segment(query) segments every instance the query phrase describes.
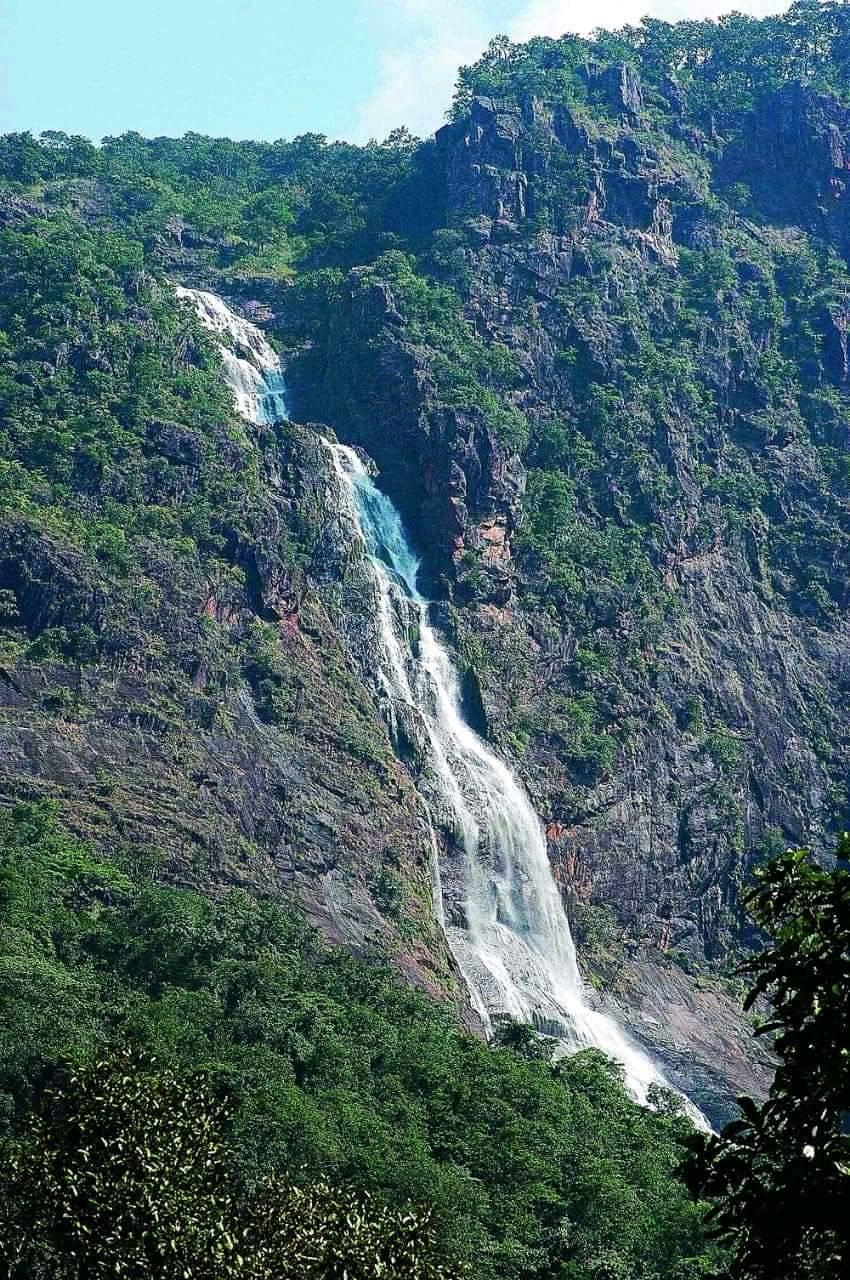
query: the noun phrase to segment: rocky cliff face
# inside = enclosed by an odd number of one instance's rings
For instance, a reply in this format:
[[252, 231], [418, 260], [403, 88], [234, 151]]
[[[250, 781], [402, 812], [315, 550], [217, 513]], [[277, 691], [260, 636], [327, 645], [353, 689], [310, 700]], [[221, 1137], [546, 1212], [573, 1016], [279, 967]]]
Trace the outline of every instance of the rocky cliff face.
[[[481, 409], [447, 406], [434, 355], [379, 266], [345, 280], [323, 354], [297, 388], [305, 404], [378, 459], [384, 482], [404, 506], [450, 602], [444, 615], [491, 738], [517, 763], [547, 823], [553, 862], [589, 965], [636, 1034], [661, 1045], [672, 1074], [719, 1114], [722, 1095], [765, 1079], [721, 974], [746, 937], [738, 892], [753, 862], [775, 843], [806, 842], [825, 851], [846, 799], [848, 744], [842, 714], [850, 669], [847, 484], [829, 474], [829, 452], [850, 442], [846, 404], [834, 395], [846, 382], [845, 327], [835, 291], [817, 302], [801, 392], [770, 385], [764, 354], [774, 347], [793, 359], [795, 316], [803, 307], [786, 275], [811, 249], [802, 227], [846, 252], [842, 173], [850, 129], [836, 102], [791, 85], [751, 117], [733, 149], [671, 124], [672, 138], [645, 127], [640, 83], [632, 70], [583, 71], [604, 103], [603, 121], [563, 104], [482, 99], [436, 135], [454, 256], [431, 270], [456, 286], [474, 339], [510, 352], [522, 373], [507, 395], [531, 425], [523, 460], [497, 440]], [[547, 514], [522, 500], [551, 474], [554, 426], [574, 501], [564, 509], [580, 544], [567, 588], [551, 588], [560, 566], [533, 537]], [[592, 564], [598, 535], [629, 538], [630, 554], [647, 556], [646, 578], [637, 590], [628, 565]], [[744, 174], [769, 224], [718, 210], [714, 191]], [[816, 420], [812, 396], [831, 408]]]
[[818, 92], [800, 83], [787, 84], [761, 102], [747, 120], [740, 139], [725, 151], [719, 171], [725, 183], [742, 183], [749, 191], [753, 207], [772, 220], [799, 226], [833, 244], [846, 258], [850, 250], [850, 150], [850, 110], [831, 95]]
[[[359, 950], [388, 952], [412, 981], [435, 993], [456, 995], [457, 985], [431, 906], [432, 849], [414, 786], [393, 753], [380, 717], [351, 667], [339, 617], [339, 592], [355, 599], [359, 586], [350, 544], [322, 518], [332, 501], [329, 465], [316, 428], [258, 428], [235, 438], [225, 410], [209, 439], [201, 427], [149, 420], [143, 424], [142, 479], [146, 510], [204, 492], [203, 461], [213, 455], [242, 512], [209, 559], [191, 544], [169, 545], [152, 523], [116, 576], [58, 526], [45, 526], [36, 512], [4, 513], [0, 546], [0, 795], [5, 803], [35, 798], [54, 802], [72, 829], [171, 883], [220, 891], [231, 886], [298, 899], [327, 935]], [[137, 458], [132, 455], [99, 479], [116, 503], [133, 484]]]
[[[481, 411], [439, 403], [427, 353], [410, 340], [394, 300], [391, 285], [374, 279], [372, 271], [355, 269], [346, 281], [340, 307], [334, 312], [328, 342], [333, 355], [320, 381], [301, 385], [301, 394], [311, 409], [327, 411], [325, 416], [340, 422], [339, 406], [344, 406], [347, 439], [365, 449], [377, 463], [393, 495], [402, 497], [424, 557], [435, 572], [444, 572], [470, 546], [481, 552], [494, 578], [493, 596], [507, 596], [508, 540], [519, 523], [525, 476], [519, 457], [500, 442]], [[367, 393], [349, 398], [347, 388], [351, 379]], [[345, 334], [357, 334], [357, 345], [350, 349]]]

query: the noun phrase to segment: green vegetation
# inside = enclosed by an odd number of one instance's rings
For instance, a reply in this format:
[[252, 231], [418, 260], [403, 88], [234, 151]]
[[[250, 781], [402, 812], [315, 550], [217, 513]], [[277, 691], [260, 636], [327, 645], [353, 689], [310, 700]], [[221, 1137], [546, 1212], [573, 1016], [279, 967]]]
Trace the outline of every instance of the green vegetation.
[[[0, 521], [6, 546], [15, 549], [17, 563], [5, 573], [6, 590], [16, 595], [15, 611], [6, 620], [24, 625], [31, 638], [67, 657], [90, 661], [102, 641], [103, 619], [97, 600], [108, 588], [119, 600], [139, 591], [151, 542], [159, 542], [162, 553], [190, 563], [200, 556], [210, 562], [232, 547], [252, 498], [260, 506], [256, 459], [220, 380], [216, 353], [192, 316], [146, 274], [141, 246], [123, 234], [88, 231], [65, 213], [56, 213], [25, 228], [0, 232], [0, 411], [5, 425], [0, 445]], [[68, 591], [26, 606], [44, 560], [63, 561]]]
[[[712, 1257], [702, 1238], [701, 1214], [670, 1179], [689, 1127], [669, 1106], [654, 1114], [629, 1102], [612, 1066], [591, 1052], [557, 1064], [507, 1048], [493, 1050], [457, 1031], [452, 1014], [402, 985], [381, 962], [359, 960], [324, 946], [296, 914], [275, 902], [233, 893], [214, 899], [141, 880], [69, 836], [42, 807], [21, 806], [3, 816], [0, 840], [0, 929], [2, 933], [0, 1080], [7, 1119], [26, 1144], [36, 1141], [35, 1165], [13, 1164], [13, 1176], [43, 1178], [46, 1155], [41, 1094], [56, 1062], [69, 1057], [80, 1081], [106, 1045], [124, 1039], [162, 1060], [164, 1070], [184, 1075], [202, 1071], [234, 1101], [229, 1140], [234, 1167], [250, 1187], [284, 1176], [358, 1186], [389, 1207], [430, 1204], [439, 1255], [447, 1264], [470, 1264], [476, 1278], [561, 1275], [580, 1280], [633, 1272], [654, 1280], [706, 1275]], [[182, 1129], [171, 1136], [156, 1130], [156, 1168], [168, 1172], [168, 1142], [180, 1143]], [[150, 1104], [145, 1079], [138, 1085], [142, 1118], [123, 1112], [136, 1133]], [[196, 1126], [192, 1105], [180, 1111], [181, 1124]], [[45, 1205], [44, 1231], [51, 1232], [55, 1205]], [[178, 1088], [167, 1073], [163, 1091]]]
[[846, 98], [850, 81], [850, 13], [844, 0], [796, 0], [785, 13], [760, 20], [737, 12], [712, 20], [670, 23], [647, 17], [636, 27], [598, 32], [591, 41], [568, 35], [560, 39], [537, 38], [516, 46], [502, 36], [494, 40], [480, 62], [461, 70], [454, 107], [456, 117], [466, 111], [473, 96], [517, 97], [531, 94], [553, 101], [565, 101], [604, 113], [606, 102], [601, 88], [580, 71], [589, 63], [604, 65], [621, 61], [638, 68], [649, 93], [649, 107], [660, 120], [671, 113], [670, 78], [674, 80], [690, 120], [708, 130], [719, 127], [723, 132], [740, 127], [742, 116], [771, 90], [796, 79]]
[[0, 1265], [9, 1280], [73, 1280], [80, 1276], [180, 1280], [447, 1280], [448, 1271], [432, 1260], [434, 1249], [428, 1211], [391, 1210], [348, 1188], [336, 1190], [321, 1182], [299, 1187], [269, 1176], [252, 1188], [240, 1176], [228, 1144], [233, 1109], [210, 1079], [199, 1075], [184, 1079], [162, 1063], [123, 1050], [84, 1066], [61, 1070], [15, 1138], [2, 1144], [3, 1169], [0, 1175]]
[[513, 354], [504, 345], [485, 345], [463, 317], [460, 297], [451, 287], [432, 283], [417, 271], [414, 259], [398, 251], [391, 251], [377, 258], [364, 281], [384, 280], [391, 286], [393, 299], [400, 308], [410, 342], [431, 350], [430, 370], [435, 380], [438, 400], [455, 408], [480, 411], [500, 442], [513, 451], [522, 452], [528, 441], [528, 426], [522, 415], [506, 398], [520, 381], [520, 369]]
[[180, 139], [147, 139], [134, 132], [106, 139], [98, 149], [86, 140], [51, 131], [37, 139], [27, 133], [8, 134], [0, 140], [0, 174], [12, 190], [40, 195], [57, 204], [71, 194], [100, 225], [121, 225], [156, 260], [186, 227], [207, 240], [209, 264], [229, 277], [289, 275], [296, 265], [348, 265], [380, 250], [389, 200], [400, 199], [415, 142], [401, 129], [382, 143], [360, 148], [310, 133], [291, 142], [259, 143], [212, 139], [191, 132]]
[[[759, 869], [747, 904], [756, 923], [772, 941], [742, 970], [755, 979], [746, 1007], [766, 997], [770, 1003], [769, 1016], [758, 1023], [758, 1034], [771, 1036], [779, 1064], [769, 1098], [763, 1107], [743, 1098], [743, 1117], [727, 1126], [720, 1136], [694, 1138], [685, 1173], [694, 1193], [711, 1198], [714, 1231], [732, 1247], [729, 1273], [739, 1280], [771, 1280], [785, 1275], [814, 1280], [842, 1280], [850, 1261], [850, 1138], [845, 1121], [850, 1107], [850, 1058], [847, 1039], [850, 1022], [850, 873], [844, 867], [827, 871], [813, 863], [806, 850], [790, 850]], [[843, 860], [850, 856], [850, 837], [845, 832], [837, 851]]]
[[720, 771], [724, 772], [733, 769], [741, 759], [743, 747], [739, 736], [724, 726], [717, 726], [708, 733], [705, 739], [705, 748]]

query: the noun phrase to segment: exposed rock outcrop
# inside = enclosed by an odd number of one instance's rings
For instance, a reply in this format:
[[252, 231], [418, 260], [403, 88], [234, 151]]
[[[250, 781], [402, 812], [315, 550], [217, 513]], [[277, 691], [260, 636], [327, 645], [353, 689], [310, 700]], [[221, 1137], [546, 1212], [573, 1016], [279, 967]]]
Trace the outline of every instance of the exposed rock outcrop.
[[761, 101], [742, 127], [740, 138], [725, 151], [720, 171], [724, 183], [740, 182], [751, 192], [755, 206], [766, 218], [793, 223], [833, 243], [842, 254], [850, 256], [850, 110], [834, 97], [800, 83], [788, 83]]
[[[299, 536], [309, 545], [316, 513], [328, 507], [328, 463], [315, 429], [261, 433], [256, 450], [264, 481], [262, 500], [234, 553], [243, 574], [211, 581], [198, 564], [149, 549], [144, 592], [118, 595], [95, 561], [43, 540], [21, 523], [0, 553], [0, 596], [5, 618], [39, 641], [19, 654], [12, 670], [0, 664], [0, 798], [35, 796], [54, 799], [71, 827], [93, 840], [119, 838], [134, 858], [156, 857], [159, 875], [178, 884], [297, 896], [328, 936], [363, 950], [377, 945], [395, 955], [411, 981], [443, 993], [456, 987], [430, 908], [431, 844], [411, 780], [395, 757], [379, 716], [349, 665], [335, 618], [322, 599], [321, 579], [345, 580], [352, 549], [341, 532], [326, 527], [306, 568], [295, 568], [287, 550]], [[383, 867], [397, 868], [410, 893], [394, 910], [404, 911], [408, 941], [402, 950], [396, 935], [398, 920], [376, 903], [376, 883]], [[148, 441], [162, 456], [189, 462], [202, 443], [188, 430], [152, 423]]]

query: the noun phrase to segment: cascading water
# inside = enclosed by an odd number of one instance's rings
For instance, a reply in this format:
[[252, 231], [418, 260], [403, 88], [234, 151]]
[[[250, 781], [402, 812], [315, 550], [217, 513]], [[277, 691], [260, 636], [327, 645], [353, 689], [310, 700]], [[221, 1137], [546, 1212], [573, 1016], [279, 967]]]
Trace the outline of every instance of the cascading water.
[[203, 324], [217, 336], [224, 376], [233, 394], [238, 414], [256, 424], [270, 424], [284, 419], [287, 415], [284, 380], [276, 353], [258, 328], [235, 314], [220, 297], [212, 293], [179, 286], [176, 291], [178, 297], [191, 302]]
[[[431, 778], [422, 785], [449, 812], [462, 850], [460, 909], [446, 915], [446, 937], [488, 1030], [500, 1016], [531, 1024], [561, 1041], [564, 1052], [593, 1045], [623, 1063], [629, 1089], [644, 1102], [651, 1083], [664, 1083], [649, 1058], [629, 1043], [613, 1021], [588, 1006], [566, 916], [548, 858], [543, 828], [526, 795], [506, 765], [481, 740], [464, 719], [456, 674], [448, 654], [428, 621], [428, 607], [417, 587], [418, 564], [394, 505], [374, 485], [357, 453], [341, 444], [329, 444], [352, 529], [366, 543], [375, 576], [380, 646], [375, 656], [375, 677], [391, 715], [406, 707], [415, 709], [427, 735]], [[419, 633], [414, 646], [405, 638], [412, 629]], [[416, 628], [408, 626], [411, 610]]]
[[[394, 505], [374, 484], [358, 454], [346, 446], [326, 441], [338, 481], [342, 517], [368, 553], [372, 576], [377, 640], [370, 674], [393, 735], [399, 737], [399, 725], [415, 720], [424, 736], [426, 751], [420, 786], [437, 824], [450, 829], [459, 852], [451, 900], [444, 903], [438, 862], [436, 869], [437, 908], [450, 946], [477, 1010], [489, 1031], [499, 1018], [510, 1017], [557, 1038], [564, 1053], [592, 1045], [622, 1063], [627, 1085], [638, 1100], [646, 1101], [651, 1084], [667, 1084], [648, 1057], [628, 1041], [614, 1021], [588, 1005], [564, 908], [547, 855], [544, 831], [525, 793], [507, 766], [487, 747], [464, 719], [457, 677], [450, 658], [430, 624], [428, 606], [417, 586], [418, 563]], [[233, 314], [216, 295], [183, 289], [179, 293], [193, 302], [202, 320], [222, 339], [223, 370], [242, 415], [254, 423], [269, 423], [286, 416], [280, 361], [257, 328]]]

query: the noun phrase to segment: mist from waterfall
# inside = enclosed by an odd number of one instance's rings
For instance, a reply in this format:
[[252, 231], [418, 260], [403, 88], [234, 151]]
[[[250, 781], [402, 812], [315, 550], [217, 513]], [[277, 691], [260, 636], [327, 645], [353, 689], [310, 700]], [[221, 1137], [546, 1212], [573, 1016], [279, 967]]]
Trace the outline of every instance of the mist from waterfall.
[[[653, 1084], [667, 1085], [650, 1058], [629, 1041], [612, 1019], [589, 1006], [564, 908], [548, 857], [543, 827], [515, 776], [473, 730], [464, 717], [457, 675], [446, 649], [430, 624], [428, 604], [418, 589], [418, 563], [396, 508], [374, 483], [358, 454], [344, 445], [325, 440], [339, 484], [340, 515], [367, 554], [373, 585], [377, 644], [369, 677], [395, 740], [401, 725], [415, 723], [425, 740], [425, 759], [418, 785], [431, 810], [432, 826], [451, 833], [452, 898], [443, 897], [439, 861], [434, 872], [438, 914], [474, 1005], [489, 1033], [502, 1018], [527, 1023], [557, 1040], [561, 1054], [593, 1046], [622, 1063], [628, 1089], [644, 1103]], [[281, 366], [272, 348], [256, 327], [233, 314], [220, 297], [182, 288], [179, 294], [193, 302], [202, 321], [220, 338], [224, 374], [242, 416], [258, 425], [279, 420], [286, 414]]]

